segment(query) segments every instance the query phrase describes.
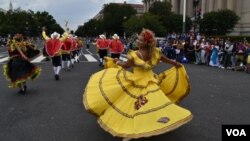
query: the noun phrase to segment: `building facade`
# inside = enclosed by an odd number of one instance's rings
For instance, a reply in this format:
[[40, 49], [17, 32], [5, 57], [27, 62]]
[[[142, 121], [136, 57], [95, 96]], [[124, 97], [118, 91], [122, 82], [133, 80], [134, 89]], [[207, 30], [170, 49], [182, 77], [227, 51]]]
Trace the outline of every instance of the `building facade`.
[[[220, 10], [227, 9], [234, 11], [240, 18], [240, 19], [238, 23], [235, 27], [234, 32], [231, 34], [238, 35], [250, 35], [250, 0], [198, 0], [199, 2], [199, 8], [201, 9], [201, 13], [202, 15], [207, 12], [216, 11]], [[143, 0], [144, 6], [144, 11], [147, 12], [149, 8], [154, 2], [159, 1], [163, 2], [164, 1], [170, 2], [172, 4], [172, 8], [171, 11], [177, 14], [183, 14], [183, 8], [184, 0]], [[186, 14], [190, 17], [194, 17], [195, 12], [193, 6], [193, 1], [195, 0], [186, 0]]]

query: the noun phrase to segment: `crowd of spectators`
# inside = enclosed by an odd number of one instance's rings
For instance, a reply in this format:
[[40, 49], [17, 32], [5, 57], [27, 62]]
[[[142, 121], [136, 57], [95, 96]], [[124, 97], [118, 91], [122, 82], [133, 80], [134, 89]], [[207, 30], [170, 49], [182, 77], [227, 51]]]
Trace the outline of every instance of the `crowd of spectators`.
[[179, 62], [186, 63], [193, 63], [199, 65], [204, 65], [221, 68], [222, 69], [226, 69], [246, 71], [248, 73], [250, 73], [250, 65], [248, 64], [250, 60], [250, 45], [247, 41], [243, 39], [240, 41], [233, 41], [229, 38], [225, 39], [222, 39], [218, 37], [214, 38], [208, 38], [205, 36], [198, 34], [197, 35], [191, 34], [178, 34], [174, 33], [172, 34], [168, 34], [166, 38], [158, 41], [158, 45], [166, 56]]
[[7, 42], [8, 39], [0, 36], [0, 47], [6, 46]]

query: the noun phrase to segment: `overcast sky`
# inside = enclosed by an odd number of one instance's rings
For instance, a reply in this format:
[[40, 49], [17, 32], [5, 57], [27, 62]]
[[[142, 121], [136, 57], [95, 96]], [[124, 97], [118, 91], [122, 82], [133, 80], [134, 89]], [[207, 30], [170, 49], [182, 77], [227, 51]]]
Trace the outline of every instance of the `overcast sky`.
[[[13, 5], [14, 10], [15, 9], [19, 7], [23, 10], [27, 10], [30, 9], [33, 11], [45, 11], [49, 12], [62, 27], [63, 27], [65, 19], [69, 21], [68, 25], [71, 29], [72, 30], [76, 30], [78, 26], [78, 25], [82, 25], [90, 19], [94, 17], [103, 7], [103, 4], [106, 4], [112, 2], [118, 3], [122, 3], [125, 1], [123, 0], [11, 0]], [[0, 8], [7, 10], [9, 9], [9, 4], [10, 0], [0, 0]], [[140, 4], [142, 4], [142, 0], [126, 0], [127, 3]]]

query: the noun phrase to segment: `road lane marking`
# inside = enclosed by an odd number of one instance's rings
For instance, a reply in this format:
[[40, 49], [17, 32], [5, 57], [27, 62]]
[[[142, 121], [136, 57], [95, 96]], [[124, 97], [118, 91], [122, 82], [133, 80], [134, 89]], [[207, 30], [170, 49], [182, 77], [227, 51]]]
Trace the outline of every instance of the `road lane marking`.
[[93, 55], [94, 54], [87, 49], [85, 49], [89, 54]]
[[97, 62], [97, 61], [92, 55], [88, 54], [84, 54], [84, 55], [89, 62]]
[[39, 56], [30, 62], [34, 63], [37, 63], [42, 61], [47, 57], [45, 57], [42, 55]]
[[4, 57], [6, 58], [1, 58], [0, 61], [1, 63], [8, 60], [10, 58], [8, 57]]

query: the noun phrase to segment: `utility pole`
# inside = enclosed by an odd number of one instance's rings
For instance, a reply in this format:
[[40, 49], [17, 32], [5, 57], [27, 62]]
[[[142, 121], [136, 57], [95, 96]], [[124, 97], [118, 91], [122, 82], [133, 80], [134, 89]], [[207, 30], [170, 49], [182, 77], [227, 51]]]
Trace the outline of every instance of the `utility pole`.
[[183, 27], [182, 30], [183, 28], [182, 32], [185, 33], [186, 31], [186, 0], [184, 0], [183, 9]]

